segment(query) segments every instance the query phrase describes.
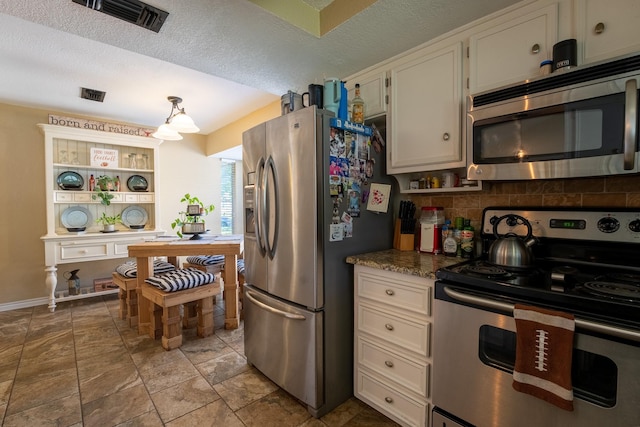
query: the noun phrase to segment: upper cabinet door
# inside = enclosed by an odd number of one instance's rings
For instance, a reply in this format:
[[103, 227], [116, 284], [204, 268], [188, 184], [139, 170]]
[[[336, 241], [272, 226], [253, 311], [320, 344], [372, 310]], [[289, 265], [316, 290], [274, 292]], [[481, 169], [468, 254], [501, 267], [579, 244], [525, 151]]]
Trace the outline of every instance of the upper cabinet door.
[[386, 87], [386, 69], [376, 69], [370, 71], [352, 76], [347, 79], [346, 84], [348, 91], [348, 98], [350, 102], [355, 96], [355, 85], [357, 82], [360, 86], [360, 93], [365, 105], [365, 118], [375, 117], [383, 114], [387, 112]]
[[496, 19], [495, 25], [481, 32], [471, 35], [469, 41], [469, 89], [472, 94], [503, 86], [539, 76], [539, 66], [543, 60], [552, 59], [553, 47], [557, 40], [558, 28], [558, 4], [554, 4], [522, 16], [514, 16], [509, 14]]
[[462, 156], [461, 129], [462, 95], [461, 42], [456, 43], [439, 49], [427, 48], [410, 55], [391, 66], [390, 106], [387, 159], [387, 173], [401, 173], [433, 170], [464, 165], [464, 160]]
[[626, 54], [640, 51], [640, 0], [611, 0], [607, 1], [597, 0], [578, 0], [576, 3], [578, 42], [583, 41], [582, 58], [582, 63], [588, 63], [607, 59]]

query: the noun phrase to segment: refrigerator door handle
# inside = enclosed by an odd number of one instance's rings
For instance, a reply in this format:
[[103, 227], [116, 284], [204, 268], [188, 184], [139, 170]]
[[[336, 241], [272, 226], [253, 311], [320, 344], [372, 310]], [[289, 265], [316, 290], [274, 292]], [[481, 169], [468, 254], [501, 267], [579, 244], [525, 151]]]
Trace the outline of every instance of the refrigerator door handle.
[[[264, 167], [265, 170], [263, 180], [265, 194], [263, 198], [265, 205], [264, 220], [265, 228], [264, 226], [265, 247], [270, 259], [274, 258], [278, 240], [279, 220], [279, 209], [278, 184], [277, 173], [273, 157], [269, 156]], [[270, 236], [271, 234], [269, 228], [270, 224], [268, 217], [270, 212], [273, 212], [274, 224], [273, 237], [273, 241], [270, 241]], [[273, 198], [276, 200], [271, 200], [270, 194], [269, 175], [273, 175]]]
[[256, 169], [258, 176], [256, 189], [254, 193], [254, 205], [256, 209], [255, 221], [258, 246], [261, 256], [266, 255], [266, 249], [264, 241], [263, 222], [263, 216], [264, 208], [263, 204], [264, 194], [265, 194], [263, 185], [264, 167], [265, 162], [263, 157], [260, 157], [256, 165]]
[[255, 299], [251, 292], [245, 289], [244, 296], [247, 297], [249, 301], [263, 309], [272, 313], [278, 315], [291, 319], [296, 320], [306, 320], [305, 316], [297, 314], [289, 313], [275, 308]]

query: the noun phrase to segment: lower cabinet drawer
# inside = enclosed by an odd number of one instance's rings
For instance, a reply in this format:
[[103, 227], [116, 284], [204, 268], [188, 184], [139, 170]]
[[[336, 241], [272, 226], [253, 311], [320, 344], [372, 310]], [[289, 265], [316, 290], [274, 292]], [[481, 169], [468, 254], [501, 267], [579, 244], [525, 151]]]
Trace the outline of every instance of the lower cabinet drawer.
[[387, 386], [373, 378], [356, 370], [356, 396], [370, 403], [383, 413], [397, 420], [401, 421], [402, 425], [423, 427], [427, 426], [426, 421], [426, 415], [429, 410], [429, 406], [427, 402], [418, 402]]
[[357, 343], [357, 351], [358, 363], [375, 372], [400, 384], [426, 398], [428, 397], [429, 374], [429, 364], [425, 362], [419, 362], [403, 357], [385, 349], [358, 336]]
[[426, 321], [420, 322], [384, 312], [377, 308], [372, 307], [362, 304], [358, 304], [357, 321], [358, 329], [362, 331], [366, 332], [426, 357], [429, 357], [430, 329], [430, 324]]
[[78, 259], [87, 258], [91, 258], [99, 256], [106, 256], [108, 253], [108, 244], [94, 244], [96, 245], [74, 246], [60, 246], [60, 259], [63, 260]]

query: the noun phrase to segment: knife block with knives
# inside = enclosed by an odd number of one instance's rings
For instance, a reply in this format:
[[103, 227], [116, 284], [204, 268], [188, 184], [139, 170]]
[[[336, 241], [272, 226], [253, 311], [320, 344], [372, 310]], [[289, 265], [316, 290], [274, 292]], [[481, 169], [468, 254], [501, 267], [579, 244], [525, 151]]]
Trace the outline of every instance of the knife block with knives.
[[413, 217], [415, 213], [416, 208], [414, 203], [410, 201], [400, 201], [400, 206], [399, 215], [395, 223], [393, 248], [402, 251], [409, 251], [415, 249], [415, 231], [416, 221]]

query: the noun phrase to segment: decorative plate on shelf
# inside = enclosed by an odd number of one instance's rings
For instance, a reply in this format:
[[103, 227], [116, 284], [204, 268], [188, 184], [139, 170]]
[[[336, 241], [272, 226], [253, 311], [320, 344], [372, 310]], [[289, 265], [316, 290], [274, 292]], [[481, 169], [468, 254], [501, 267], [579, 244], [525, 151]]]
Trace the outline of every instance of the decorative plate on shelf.
[[74, 232], [81, 228], [86, 228], [92, 221], [92, 217], [90, 212], [86, 208], [78, 206], [74, 206], [66, 209], [61, 215], [61, 222], [64, 227], [68, 229], [75, 229]]
[[147, 191], [148, 187], [148, 182], [143, 176], [139, 175], [132, 175], [127, 181], [127, 186], [129, 190], [134, 192]]
[[122, 211], [121, 218], [122, 223], [126, 226], [132, 229], [138, 229], [143, 228], [146, 224], [148, 220], [148, 216], [147, 211], [143, 208], [139, 206], [129, 206]]
[[57, 183], [60, 188], [64, 190], [78, 190], [82, 189], [84, 185], [84, 181], [83, 177], [79, 174], [73, 171], [66, 171], [57, 176]]

